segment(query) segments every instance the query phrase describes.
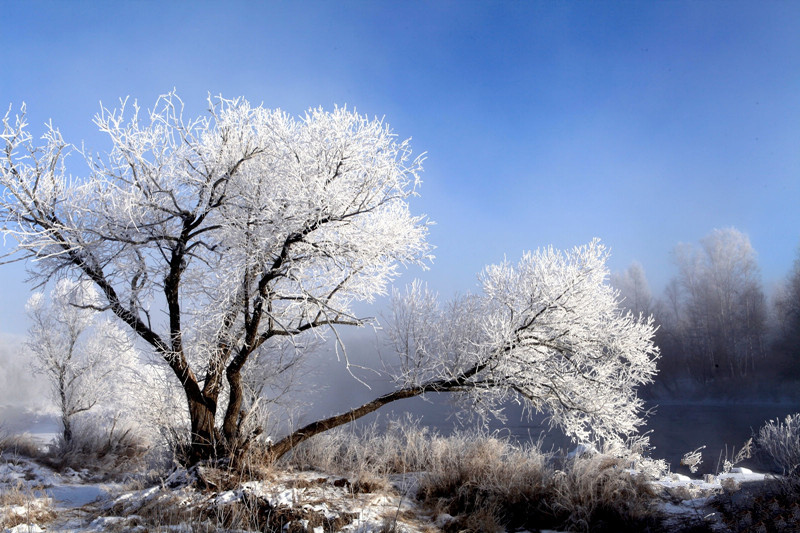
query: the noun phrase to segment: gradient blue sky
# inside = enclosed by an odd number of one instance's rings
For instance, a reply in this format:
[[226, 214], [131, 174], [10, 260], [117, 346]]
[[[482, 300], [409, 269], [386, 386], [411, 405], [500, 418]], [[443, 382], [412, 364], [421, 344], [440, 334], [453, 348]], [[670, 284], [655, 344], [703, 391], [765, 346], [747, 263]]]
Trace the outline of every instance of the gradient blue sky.
[[[176, 87], [192, 115], [203, 113], [207, 93], [239, 96], [297, 114], [312, 106], [344, 105], [386, 119], [400, 137], [412, 137], [416, 152], [427, 152], [423, 189], [411, 208], [436, 220], [430, 236], [438, 257], [430, 271], [411, 270], [400, 282], [421, 276], [445, 295], [474, 289], [481, 267], [541, 246], [572, 247], [599, 235], [612, 249], [611, 269], [622, 270], [635, 260], [641, 262], [657, 294], [674, 272], [669, 252], [679, 242], [695, 242], [714, 228], [733, 226], [751, 236], [767, 286], [787, 275], [800, 243], [800, 2], [257, 2], [24, 2], [0, 0], [0, 105], [27, 103], [32, 130], [38, 135], [50, 117], [72, 143], [84, 141], [95, 151], [108, 149], [90, 122], [101, 101], [108, 106], [127, 94], [149, 107], [158, 95]], [[0, 332], [22, 333], [27, 329], [23, 307], [28, 294], [22, 266], [0, 266]]]

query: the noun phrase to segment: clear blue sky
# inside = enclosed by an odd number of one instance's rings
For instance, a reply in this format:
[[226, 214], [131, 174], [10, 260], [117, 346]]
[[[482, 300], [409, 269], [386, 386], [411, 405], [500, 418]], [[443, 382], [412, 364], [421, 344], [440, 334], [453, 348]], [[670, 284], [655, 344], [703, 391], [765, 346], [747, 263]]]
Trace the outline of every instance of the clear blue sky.
[[[297, 114], [312, 106], [345, 105], [386, 119], [400, 137], [412, 137], [415, 151], [428, 153], [422, 195], [411, 207], [438, 222], [429, 236], [438, 256], [430, 272], [412, 270], [400, 282], [421, 276], [445, 294], [475, 289], [475, 276], [483, 266], [540, 246], [572, 247], [599, 235], [613, 250], [611, 269], [621, 270], [638, 259], [657, 292], [674, 273], [669, 251], [679, 242], [694, 242], [714, 228], [733, 226], [751, 236], [767, 286], [787, 274], [800, 243], [800, 2], [469, 2], [110, 2], [49, 2], [0, 0], [0, 106], [27, 104], [35, 134], [50, 117], [69, 141], [102, 151], [108, 147], [90, 122], [101, 101], [109, 106], [127, 94], [149, 107], [158, 95], [176, 87], [192, 114], [202, 114], [207, 93], [238, 96]], [[0, 331], [24, 333], [24, 270], [17, 265], [0, 267]]]

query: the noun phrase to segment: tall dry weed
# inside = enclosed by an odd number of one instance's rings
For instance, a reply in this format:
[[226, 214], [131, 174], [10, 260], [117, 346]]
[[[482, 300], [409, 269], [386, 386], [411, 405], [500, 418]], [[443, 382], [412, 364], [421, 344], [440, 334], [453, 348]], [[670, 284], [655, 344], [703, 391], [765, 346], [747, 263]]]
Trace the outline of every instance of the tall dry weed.
[[51, 500], [46, 496], [41, 488], [33, 487], [19, 481], [13, 484], [6, 484], [0, 492], [0, 528], [13, 528], [22, 524], [37, 524], [44, 525], [54, 520], [56, 515], [51, 506]]

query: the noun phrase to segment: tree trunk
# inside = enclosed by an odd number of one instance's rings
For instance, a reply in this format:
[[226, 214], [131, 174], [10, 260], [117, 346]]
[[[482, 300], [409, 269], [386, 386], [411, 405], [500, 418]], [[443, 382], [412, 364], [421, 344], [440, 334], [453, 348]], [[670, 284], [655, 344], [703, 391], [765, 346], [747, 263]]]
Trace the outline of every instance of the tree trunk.
[[238, 433], [240, 417], [240, 412], [243, 401], [243, 394], [241, 378], [241, 373], [239, 369], [229, 366], [226, 372], [226, 376], [229, 384], [229, 399], [223, 423], [223, 434], [229, 451], [233, 451], [232, 448], [235, 447], [239, 437]]
[[190, 398], [188, 401], [191, 426], [191, 436], [189, 462], [190, 466], [200, 461], [215, 458], [217, 450], [217, 438], [215, 424], [215, 405], [205, 401], [202, 397], [199, 399], [194, 399]]
[[58, 376], [59, 396], [63, 429], [63, 434], [62, 434], [65, 444], [69, 444], [72, 440], [73, 436], [71, 420], [72, 413], [69, 406], [67, 396], [67, 387], [66, 369], [65, 365], [59, 365], [58, 370]]
[[448, 380], [435, 380], [416, 386], [409, 387], [388, 393], [358, 407], [344, 413], [311, 423], [285, 437], [270, 447], [268, 453], [269, 459], [273, 461], [277, 460], [304, 441], [316, 435], [358, 419], [377, 410], [387, 404], [399, 400], [434, 392], [453, 392], [470, 388], [468, 380], [480, 372], [487, 366], [484, 362], [465, 371], [458, 376]]
[[63, 439], [66, 444], [70, 444], [72, 440], [73, 436], [71, 421], [70, 416], [64, 414], [62, 415], [63, 433]]

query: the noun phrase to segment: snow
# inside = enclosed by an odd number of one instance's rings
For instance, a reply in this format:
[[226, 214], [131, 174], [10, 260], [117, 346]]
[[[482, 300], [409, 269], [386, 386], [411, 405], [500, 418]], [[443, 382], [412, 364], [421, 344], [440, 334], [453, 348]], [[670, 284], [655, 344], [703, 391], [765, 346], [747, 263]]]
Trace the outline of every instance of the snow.
[[104, 485], [92, 484], [84, 485], [62, 484], [45, 489], [46, 493], [54, 500], [67, 507], [79, 507], [103, 498], [109, 493]]
[[659, 485], [670, 488], [681, 487], [693, 487], [705, 490], [714, 490], [723, 488], [726, 479], [738, 484], [754, 482], [762, 482], [770, 477], [770, 474], [755, 473], [746, 468], [732, 468], [730, 472], [713, 476], [713, 480], [709, 482], [702, 480], [694, 479], [682, 474], [673, 473], [655, 482]]
[[11, 528], [5, 529], [4, 533], [39, 533], [47, 531], [36, 524], [20, 524]]
[[567, 459], [573, 459], [577, 457], [581, 457], [585, 455], [595, 455], [599, 452], [595, 447], [590, 444], [578, 444], [574, 449], [567, 453]]
[[[146, 530], [142, 509], [169, 506], [188, 510], [187, 516], [204, 516], [202, 509], [220, 509], [260, 498], [273, 509], [296, 510], [286, 515], [309, 531], [324, 532], [327, 528], [311, 520], [339, 521], [338, 531], [345, 533], [376, 533], [382, 530], [387, 519], [398, 520], [397, 531], [416, 533], [430, 530], [431, 525], [446, 527], [455, 518], [447, 514], [428, 516], [413, 499], [418, 474], [390, 476], [391, 490], [374, 493], [353, 492], [354, 481], [318, 472], [273, 471], [267, 480], [243, 482], [233, 489], [210, 493], [194, 489], [196, 473], [179, 468], [158, 485], [138, 490], [124, 490], [118, 485], [87, 482], [85, 473], [70, 471], [59, 474], [26, 458], [3, 456], [0, 462], [0, 493], [10, 488], [23, 486], [30, 499], [23, 504], [16, 502], [0, 506], [0, 520], [15, 515], [28, 522], [0, 530], [5, 533], [40, 532], [101, 532], [110, 530], [129, 531]], [[744, 484], [762, 482], [771, 476], [742, 467], [734, 467], [728, 472], [698, 480], [682, 474], [672, 473], [653, 481], [654, 485], [669, 491], [659, 508], [678, 522], [688, 516], [702, 516], [722, 524], [711, 505], [712, 499], [721, 492], [739, 490]], [[198, 525], [193, 522], [162, 526], [165, 531], [188, 532]], [[54, 511], [57, 517], [38, 522], [29, 518], [36, 516], [31, 510]]]

